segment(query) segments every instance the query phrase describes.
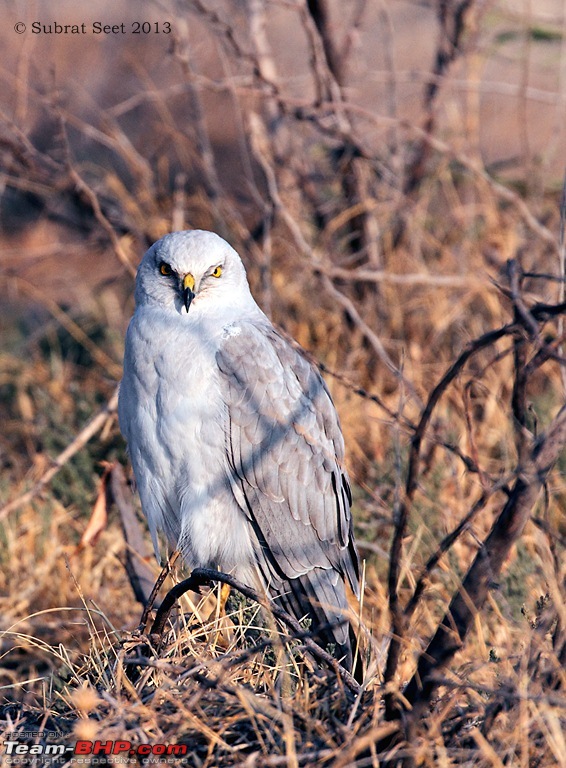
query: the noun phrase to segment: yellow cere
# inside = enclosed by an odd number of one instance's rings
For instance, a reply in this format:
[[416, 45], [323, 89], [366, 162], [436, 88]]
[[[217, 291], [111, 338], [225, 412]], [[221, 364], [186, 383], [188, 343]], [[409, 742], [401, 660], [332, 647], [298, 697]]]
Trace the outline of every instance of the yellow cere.
[[194, 276], [190, 273], [189, 273], [184, 277], [183, 282], [183, 288], [186, 289], [188, 288], [189, 290], [193, 291], [195, 287], [195, 280]]

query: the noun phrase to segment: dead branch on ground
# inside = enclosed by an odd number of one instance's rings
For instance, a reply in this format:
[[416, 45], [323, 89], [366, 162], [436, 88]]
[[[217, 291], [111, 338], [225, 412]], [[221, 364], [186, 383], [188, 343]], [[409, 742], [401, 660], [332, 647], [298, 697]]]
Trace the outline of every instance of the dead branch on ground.
[[211, 582], [219, 582], [225, 584], [238, 591], [246, 597], [256, 602], [290, 629], [295, 637], [301, 638], [309, 652], [335, 672], [354, 693], [360, 693], [361, 687], [352, 675], [330, 654], [314, 641], [295, 618], [254, 589], [244, 584], [231, 575], [207, 568], [198, 568], [193, 570], [189, 577], [175, 585], [167, 594], [161, 604], [151, 628], [150, 637], [155, 636], [160, 638], [163, 633], [167, 619], [174, 604], [184, 593], [190, 590], [200, 593], [200, 589], [204, 586], [208, 586]]

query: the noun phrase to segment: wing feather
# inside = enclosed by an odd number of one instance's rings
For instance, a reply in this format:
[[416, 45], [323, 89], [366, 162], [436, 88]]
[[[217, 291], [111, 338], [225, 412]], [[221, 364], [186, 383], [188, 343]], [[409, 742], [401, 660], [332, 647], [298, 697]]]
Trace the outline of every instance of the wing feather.
[[[225, 339], [217, 354], [226, 405], [228, 455], [232, 481], [239, 486], [238, 499], [255, 532], [258, 543], [257, 562], [272, 588], [296, 615], [309, 615], [317, 625], [335, 622], [347, 608], [344, 578], [357, 594], [359, 572], [358, 555], [352, 538], [349, 483], [344, 467], [344, 446], [337, 415], [326, 386], [317, 370], [266, 321], [262, 324], [248, 322], [240, 323], [240, 333]], [[326, 635], [341, 646], [347, 646], [348, 629], [342, 626]]]

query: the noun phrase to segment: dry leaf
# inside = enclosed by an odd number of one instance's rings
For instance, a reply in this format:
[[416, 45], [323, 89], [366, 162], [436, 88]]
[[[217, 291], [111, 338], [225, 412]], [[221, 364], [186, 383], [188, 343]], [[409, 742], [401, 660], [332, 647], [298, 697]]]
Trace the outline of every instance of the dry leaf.
[[79, 550], [89, 545], [93, 546], [102, 532], [106, 527], [108, 519], [107, 496], [107, 486], [112, 464], [106, 463], [105, 469], [100, 481], [99, 490], [90, 519], [80, 541], [78, 548]]

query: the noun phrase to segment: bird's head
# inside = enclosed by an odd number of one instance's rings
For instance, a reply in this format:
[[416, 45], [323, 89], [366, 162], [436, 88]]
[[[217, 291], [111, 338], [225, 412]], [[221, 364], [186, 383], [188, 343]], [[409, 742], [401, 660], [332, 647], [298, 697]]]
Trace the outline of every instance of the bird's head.
[[168, 234], [158, 241], [146, 252], [138, 269], [135, 297], [137, 306], [152, 304], [181, 314], [203, 310], [211, 298], [217, 305], [244, 305], [253, 300], [250, 293], [244, 266], [237, 252], [224, 240], [213, 232], [200, 230], [190, 230]]

